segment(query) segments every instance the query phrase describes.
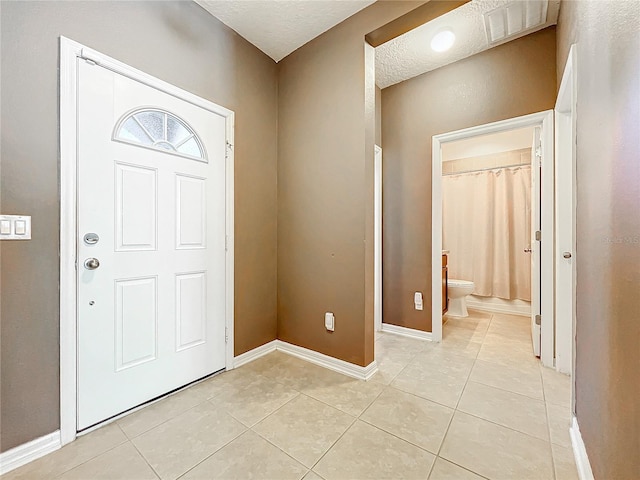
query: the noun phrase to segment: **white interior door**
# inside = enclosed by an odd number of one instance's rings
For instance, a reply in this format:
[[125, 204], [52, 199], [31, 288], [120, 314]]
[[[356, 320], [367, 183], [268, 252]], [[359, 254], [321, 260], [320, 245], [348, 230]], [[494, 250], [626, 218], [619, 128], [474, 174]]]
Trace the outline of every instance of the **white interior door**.
[[535, 127], [534, 130], [531, 160], [532, 164], [531, 173], [532, 190], [531, 191], [531, 235], [529, 251], [531, 256], [531, 318], [532, 340], [534, 355], [539, 357], [541, 353], [541, 246], [540, 238], [541, 224], [541, 158], [542, 154], [541, 147], [541, 127]]
[[575, 222], [575, 177], [576, 167], [575, 144], [576, 101], [575, 96], [575, 47], [572, 46], [567, 60], [555, 109], [556, 155], [555, 171], [556, 225], [556, 260], [555, 265], [556, 283], [555, 307], [556, 317], [556, 370], [571, 375], [573, 359], [573, 327], [575, 315]]
[[78, 131], [78, 249], [77, 253], [78, 315], [78, 392], [77, 427], [81, 430], [225, 367], [225, 118], [221, 116], [94, 64], [79, 60]]
[[556, 351], [556, 368], [563, 373], [571, 373], [572, 363], [572, 335], [574, 312], [574, 263], [573, 254], [575, 250], [574, 229], [575, 224], [574, 213], [574, 160], [572, 144], [572, 113], [566, 114], [557, 111], [556, 116], [557, 141], [556, 182], [556, 233], [557, 237], [556, 250], [556, 337], [557, 346]]

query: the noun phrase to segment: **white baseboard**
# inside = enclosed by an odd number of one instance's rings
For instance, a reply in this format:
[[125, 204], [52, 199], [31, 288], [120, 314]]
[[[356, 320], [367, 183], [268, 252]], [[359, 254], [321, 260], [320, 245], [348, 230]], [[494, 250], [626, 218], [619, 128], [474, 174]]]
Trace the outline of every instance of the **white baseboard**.
[[39, 458], [45, 455], [61, 448], [61, 443], [60, 430], [54, 432], [18, 446], [0, 454], [0, 475], [3, 475], [13, 470]]
[[259, 358], [263, 356], [276, 350], [277, 340], [274, 340], [255, 348], [240, 355], [234, 357], [234, 361], [233, 368], [236, 368]]
[[573, 451], [578, 473], [579, 480], [594, 480], [594, 477], [583, 440], [581, 435], [576, 417], [574, 416], [572, 420], [572, 424], [570, 430], [570, 434]]
[[366, 367], [359, 366], [315, 351], [279, 340], [275, 340], [235, 357], [234, 368], [248, 363], [276, 350], [296, 357], [309, 362], [360, 380], [369, 380], [378, 370], [377, 364], [375, 360]]
[[432, 341], [432, 332], [425, 332], [420, 330], [384, 323], [382, 325], [382, 332], [391, 333], [417, 339]]
[[467, 307], [473, 309], [495, 313], [501, 313], [514, 315], [527, 316], [527, 317], [531, 315], [531, 310], [530, 303], [519, 300], [512, 301], [491, 297], [479, 297], [469, 296], [466, 300]]
[[377, 362], [374, 359], [368, 366], [364, 367], [357, 365], [302, 347], [277, 340], [277, 350], [326, 368], [360, 380], [369, 380], [378, 370]]

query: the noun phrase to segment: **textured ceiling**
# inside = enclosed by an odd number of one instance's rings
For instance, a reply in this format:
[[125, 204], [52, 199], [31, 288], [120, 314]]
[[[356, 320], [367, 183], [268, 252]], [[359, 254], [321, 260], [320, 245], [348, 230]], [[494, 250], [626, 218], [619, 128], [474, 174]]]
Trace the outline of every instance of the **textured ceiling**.
[[[376, 48], [376, 83], [380, 88], [384, 88], [478, 53], [500, 44], [489, 45], [483, 18], [483, 14], [496, 8], [514, 2], [514, 0], [471, 0], [472, 1]], [[436, 32], [445, 27], [451, 28], [456, 36], [456, 41], [449, 51], [438, 53], [430, 49], [430, 40]], [[506, 40], [506, 42], [557, 23], [560, 0], [549, 0], [548, 5], [546, 22], [535, 28]], [[543, 2], [546, 0], [515, 0], [517, 2]]]
[[376, 0], [194, 0], [201, 6], [277, 62], [311, 40], [374, 2]]

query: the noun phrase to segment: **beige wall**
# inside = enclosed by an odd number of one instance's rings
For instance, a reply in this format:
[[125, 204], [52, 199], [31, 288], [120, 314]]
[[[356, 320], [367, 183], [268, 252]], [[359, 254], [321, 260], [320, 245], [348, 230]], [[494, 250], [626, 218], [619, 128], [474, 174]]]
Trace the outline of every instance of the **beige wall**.
[[[394, 1], [375, 3], [291, 54], [279, 64], [278, 209], [278, 335], [282, 340], [360, 365], [366, 365], [373, 360], [373, 149], [375, 137], [375, 92], [372, 78], [366, 78], [365, 71], [373, 75], [372, 52], [365, 53], [364, 35], [423, 3]], [[335, 332], [329, 334], [324, 327], [324, 314], [329, 310], [336, 316]]]
[[59, 428], [59, 374], [58, 257], [59, 241], [58, 144], [58, 38], [61, 34], [235, 111], [235, 193], [236, 355], [276, 338], [276, 269], [277, 67], [274, 62], [192, 2], [1, 2], [1, 76], [2, 167], [1, 190], [2, 212], [33, 215], [33, 240], [21, 242], [3, 242], [1, 271], [2, 293], [1, 318], [1, 427], [0, 449], [4, 451]]
[[596, 479], [636, 479], [640, 471], [640, 354], [638, 347], [640, 328], [640, 183], [640, 2], [634, 1], [622, 2], [582, 1], [578, 2], [562, 2], [558, 27], [558, 82], [561, 78], [570, 45], [577, 42], [577, 244], [575, 257], [577, 274], [576, 365], [576, 415], [594, 474]]
[[[555, 28], [552, 27], [382, 90], [382, 135], [384, 142], [383, 179], [384, 183], [383, 214], [383, 322], [431, 332], [431, 140], [434, 135], [549, 109], [554, 107], [556, 87]], [[425, 299], [424, 311], [414, 310], [413, 300], [415, 291], [421, 291]]]

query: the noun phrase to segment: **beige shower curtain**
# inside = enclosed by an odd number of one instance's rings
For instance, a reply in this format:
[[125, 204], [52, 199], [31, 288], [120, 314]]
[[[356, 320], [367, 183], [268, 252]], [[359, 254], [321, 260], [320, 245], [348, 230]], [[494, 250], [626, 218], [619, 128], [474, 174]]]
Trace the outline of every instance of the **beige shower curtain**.
[[504, 168], [443, 176], [442, 190], [443, 194], [443, 248], [449, 251], [449, 278], [475, 281], [474, 295], [531, 301], [530, 268], [531, 255], [524, 252], [530, 242], [531, 167], [525, 166]]

